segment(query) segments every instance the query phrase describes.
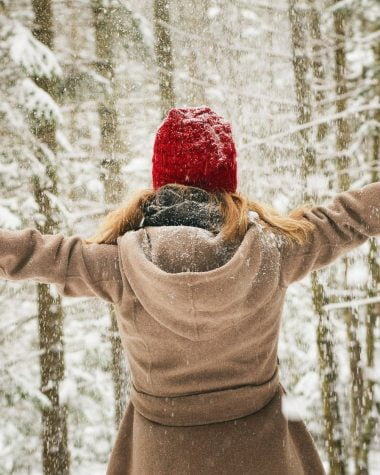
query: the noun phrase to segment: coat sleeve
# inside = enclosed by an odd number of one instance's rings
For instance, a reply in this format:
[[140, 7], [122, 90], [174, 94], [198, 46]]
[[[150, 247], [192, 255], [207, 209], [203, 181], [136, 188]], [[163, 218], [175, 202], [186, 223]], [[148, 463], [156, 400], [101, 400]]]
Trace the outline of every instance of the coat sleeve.
[[342, 192], [336, 195], [332, 202], [326, 206], [315, 206], [303, 213], [304, 218], [315, 224], [314, 230], [310, 233], [308, 241], [304, 244], [293, 243], [282, 249], [280, 286], [286, 287], [293, 282], [303, 279], [309, 272], [325, 267], [330, 264], [345, 253], [363, 244], [369, 237], [380, 237], [380, 182], [373, 182], [359, 189]]
[[117, 245], [101, 244], [85, 244], [79, 235], [68, 237], [58, 234], [43, 234], [33, 228], [28, 228], [18, 231], [0, 229], [0, 278], [8, 280], [20, 280], [27, 279], [42, 283], [55, 284], [59, 293], [65, 296], [79, 297], [83, 296], [96, 297], [115, 303], [120, 300], [122, 291], [122, 281], [119, 264]]

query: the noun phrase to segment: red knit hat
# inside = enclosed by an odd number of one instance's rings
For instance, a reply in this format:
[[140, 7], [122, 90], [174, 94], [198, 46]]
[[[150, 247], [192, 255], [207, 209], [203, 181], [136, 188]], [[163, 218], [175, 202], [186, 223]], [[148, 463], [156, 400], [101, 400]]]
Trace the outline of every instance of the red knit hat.
[[237, 185], [237, 175], [236, 148], [232, 137], [230, 124], [208, 107], [187, 108], [171, 109], [167, 117], [163, 122], [157, 132], [153, 150], [152, 165], [152, 177], [154, 190], [168, 183], [175, 183], [198, 187], [210, 191], [220, 191], [235, 192]]

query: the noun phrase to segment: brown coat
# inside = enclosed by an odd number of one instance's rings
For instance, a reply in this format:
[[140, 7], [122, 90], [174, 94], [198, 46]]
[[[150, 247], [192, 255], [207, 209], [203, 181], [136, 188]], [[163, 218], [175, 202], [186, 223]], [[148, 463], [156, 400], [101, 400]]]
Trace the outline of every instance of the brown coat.
[[316, 225], [308, 244], [291, 246], [278, 236], [266, 231], [254, 220], [241, 243], [227, 247], [220, 238], [203, 229], [190, 226], [173, 226], [148, 227], [119, 236], [117, 245], [95, 244], [83, 245], [79, 236], [43, 235], [31, 228], [18, 231], [0, 230], [0, 277], [13, 280], [26, 279], [55, 284], [63, 296], [96, 296], [115, 304], [120, 334], [130, 367], [133, 385], [130, 399], [116, 438], [107, 471], [107, 475], [234, 474], [323, 474], [324, 470], [312, 440], [303, 422], [286, 420], [281, 411], [281, 396], [284, 390], [278, 380], [277, 347], [282, 309], [287, 287], [312, 271], [326, 266], [343, 254], [362, 244], [371, 236], [380, 236], [380, 181], [356, 190], [340, 193], [329, 206], [316, 206], [304, 215]]

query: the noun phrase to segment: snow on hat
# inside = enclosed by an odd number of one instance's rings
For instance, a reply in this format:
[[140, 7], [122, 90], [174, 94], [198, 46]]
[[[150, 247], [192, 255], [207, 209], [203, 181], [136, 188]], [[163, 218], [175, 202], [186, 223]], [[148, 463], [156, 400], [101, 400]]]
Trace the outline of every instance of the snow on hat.
[[176, 108], [169, 111], [168, 115], [159, 128], [156, 135], [153, 150], [152, 165], [152, 174], [153, 188], [156, 189], [166, 184], [174, 183], [197, 187], [211, 192], [220, 191], [235, 192], [237, 185], [237, 173], [236, 150], [229, 123], [207, 107], [196, 107], [192, 108]]

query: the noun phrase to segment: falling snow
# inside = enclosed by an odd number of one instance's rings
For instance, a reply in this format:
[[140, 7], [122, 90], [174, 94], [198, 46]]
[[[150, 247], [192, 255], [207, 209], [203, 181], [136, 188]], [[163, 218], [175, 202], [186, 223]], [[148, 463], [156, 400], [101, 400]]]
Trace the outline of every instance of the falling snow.
[[[0, 186], [0, 229], [19, 230], [27, 227], [44, 229], [46, 234], [91, 236], [98, 227], [101, 218], [120, 204], [125, 204], [136, 190], [149, 188], [154, 134], [170, 107], [208, 106], [230, 122], [237, 149], [239, 191], [254, 201], [270, 204], [283, 216], [302, 204], [329, 204], [338, 192], [379, 181], [379, 89], [378, 85], [380, 8], [377, 0], [335, 2], [290, 0], [250, 2], [245, 0], [169, 1], [169, 21], [155, 21], [153, 5], [167, 1], [98, 0], [37, 2], [0, 0]], [[326, 433], [327, 417], [333, 429], [335, 440], [343, 444], [344, 473], [380, 474], [380, 423], [379, 241], [373, 238], [317, 273], [317, 281], [306, 275], [287, 289], [278, 345], [281, 381], [288, 391], [281, 408], [288, 421], [304, 420], [314, 439], [327, 471], [329, 466]], [[49, 315], [63, 314], [62, 326], [53, 326], [49, 357], [56, 358], [43, 386], [40, 380], [43, 355], [36, 282], [0, 280], [0, 301], [2, 316], [0, 323], [0, 409], [3, 416], [0, 434], [0, 474], [41, 474], [42, 470], [42, 411], [52, 406], [51, 395], [55, 390], [61, 406], [67, 408], [68, 445], [71, 471], [55, 469], [55, 474], [104, 475], [117, 428], [111, 350], [119, 331], [110, 328], [110, 307], [100, 299], [61, 297], [53, 285], [47, 293]], [[174, 272], [210, 271], [196, 246], [214, 240], [211, 232], [198, 228], [189, 242], [180, 241], [185, 232], [181, 227], [151, 247], [144, 241], [144, 254], [159, 266], [169, 245]], [[269, 281], [287, 245], [283, 237], [264, 226], [257, 211], [248, 212], [263, 252], [276, 257], [262, 264], [261, 273], [247, 287]], [[323, 384], [334, 379], [332, 402], [337, 403], [341, 418], [324, 413]], [[211, 254], [219, 266], [228, 263], [238, 250], [237, 245], [223, 246], [220, 241]], [[171, 58], [157, 54], [157, 23], [162, 26], [170, 39]], [[364, 236], [368, 228], [360, 222], [355, 232], [352, 225], [357, 215], [355, 209], [348, 217], [341, 236]], [[371, 441], [368, 461], [355, 460], [354, 441], [362, 442], [367, 434]], [[52, 5], [49, 25], [32, 9], [35, 4]], [[173, 289], [163, 296], [168, 309], [174, 311], [178, 296]], [[379, 217], [379, 208], [374, 202], [367, 214], [374, 224]], [[259, 255], [247, 256], [245, 269], [254, 269]], [[51, 447], [56, 457], [64, 434], [60, 432]], [[210, 125], [216, 147], [221, 151], [223, 144]], [[365, 434], [371, 415], [377, 423], [372, 432]], [[197, 355], [192, 358], [184, 356], [184, 366], [191, 369]], [[373, 397], [370, 411], [361, 400]], [[122, 355], [120, 367], [128, 369], [128, 363]], [[105, 270], [100, 271], [99, 280], [108, 278]], [[231, 276], [231, 288], [235, 288], [237, 276]], [[0, 260], [4, 251], [0, 242]], [[6, 276], [0, 264], [0, 276]]]

